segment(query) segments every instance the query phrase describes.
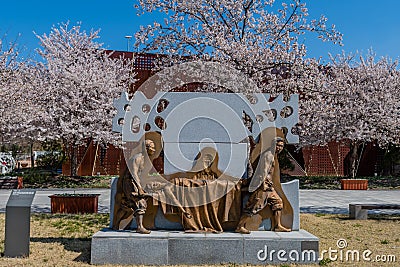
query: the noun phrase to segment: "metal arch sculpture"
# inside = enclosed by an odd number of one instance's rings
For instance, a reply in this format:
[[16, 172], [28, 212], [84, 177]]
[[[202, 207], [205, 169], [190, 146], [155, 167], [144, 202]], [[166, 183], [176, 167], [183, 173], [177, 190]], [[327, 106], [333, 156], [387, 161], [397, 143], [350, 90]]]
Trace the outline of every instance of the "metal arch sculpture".
[[[128, 95], [124, 92], [120, 97], [114, 101], [114, 105], [117, 110], [117, 114], [113, 119], [113, 131], [118, 132], [123, 134], [123, 141], [130, 141], [135, 142], [139, 141], [146, 131], [144, 124], [148, 123], [152, 132], [155, 129], [163, 132], [163, 136], [169, 137], [173, 138], [173, 133], [175, 133], [175, 128], [168, 125], [178, 126], [173, 120], [176, 116], [169, 116], [174, 109], [179, 106], [184, 102], [198, 100], [204, 102], [206, 97], [211, 105], [215, 105], [217, 101], [224, 105], [229, 106], [231, 110], [228, 109], [220, 110], [226, 114], [218, 114], [219, 117], [226, 118], [232, 123], [242, 124], [241, 116], [243, 111], [247, 113], [255, 124], [252, 132], [240, 132], [238, 136], [233, 136], [233, 141], [239, 141], [246, 137], [251, 135], [255, 138], [264, 130], [269, 127], [286, 128], [287, 132], [286, 140], [290, 143], [298, 143], [298, 136], [293, 134], [291, 130], [298, 122], [298, 103], [299, 95], [293, 94], [288, 101], [284, 101], [282, 94], [269, 102], [270, 94], [253, 94], [252, 96], [257, 99], [256, 103], [251, 103], [245, 94], [237, 93], [233, 94], [219, 93], [167, 92], [158, 92], [153, 98], [149, 99], [141, 92], [136, 92], [131, 100], [128, 99]], [[188, 107], [181, 110], [186, 118], [189, 115], [197, 116], [205, 114], [196, 114], [197, 109], [193, 111], [193, 106], [188, 105]], [[168, 108], [159, 113], [155, 111], [160, 100], [167, 100], [169, 103]], [[155, 120], [157, 116], [164, 118], [167, 128], [161, 129], [156, 125]], [[132, 126], [136, 117], [140, 122], [139, 128], [137, 132], [132, 131]], [[151, 108], [150, 112], [143, 112], [143, 106], [148, 106]], [[281, 115], [287, 110], [291, 111], [285, 116]]]

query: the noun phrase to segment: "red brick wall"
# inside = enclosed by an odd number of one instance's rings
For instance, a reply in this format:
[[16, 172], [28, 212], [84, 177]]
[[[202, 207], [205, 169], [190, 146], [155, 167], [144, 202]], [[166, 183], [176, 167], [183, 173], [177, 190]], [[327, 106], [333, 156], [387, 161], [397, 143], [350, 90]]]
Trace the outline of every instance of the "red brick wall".
[[[77, 168], [77, 175], [82, 176], [90, 176], [99, 174], [102, 175], [118, 175], [121, 167], [121, 162], [123, 159], [122, 150], [109, 144], [107, 148], [103, 148], [95, 142], [91, 141], [87, 145], [83, 145], [78, 147], [77, 156], [78, 170]], [[70, 162], [68, 161], [63, 164], [62, 169], [62, 175], [70, 175]]]
[[333, 176], [344, 176], [345, 172], [344, 164], [344, 160], [350, 150], [349, 146], [344, 143], [334, 142], [330, 142], [324, 146], [307, 146], [302, 149], [303, 155], [304, 160], [305, 170], [308, 176], [326, 175]]

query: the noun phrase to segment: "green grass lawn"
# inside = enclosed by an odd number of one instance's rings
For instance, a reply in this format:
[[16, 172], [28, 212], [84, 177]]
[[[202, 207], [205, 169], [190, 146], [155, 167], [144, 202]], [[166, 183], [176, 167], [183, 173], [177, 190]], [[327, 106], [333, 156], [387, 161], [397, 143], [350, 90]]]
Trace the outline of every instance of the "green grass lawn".
[[27, 188], [110, 188], [111, 178], [116, 176], [80, 176], [74, 177], [58, 175], [59, 176], [54, 176], [47, 174], [43, 174], [39, 176], [26, 174], [24, 177], [24, 187]]

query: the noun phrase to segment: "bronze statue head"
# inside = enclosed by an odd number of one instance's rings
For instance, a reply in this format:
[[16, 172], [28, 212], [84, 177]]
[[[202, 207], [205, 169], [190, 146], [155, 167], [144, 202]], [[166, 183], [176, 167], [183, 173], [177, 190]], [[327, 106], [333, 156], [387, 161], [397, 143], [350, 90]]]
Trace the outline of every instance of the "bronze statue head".
[[276, 154], [280, 154], [278, 153], [282, 152], [283, 148], [284, 148], [285, 142], [284, 138], [280, 137], [276, 137], [272, 140], [271, 145], [271, 147], [274, 149]]
[[155, 151], [155, 145], [153, 141], [148, 139], [146, 139], [145, 142], [146, 152], [147, 150], [148, 155], [153, 155]]

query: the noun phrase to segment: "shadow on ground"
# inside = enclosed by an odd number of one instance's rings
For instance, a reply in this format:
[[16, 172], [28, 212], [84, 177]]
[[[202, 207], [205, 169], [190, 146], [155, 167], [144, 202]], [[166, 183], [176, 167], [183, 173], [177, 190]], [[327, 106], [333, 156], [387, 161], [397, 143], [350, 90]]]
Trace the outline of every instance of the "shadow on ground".
[[78, 238], [48, 237], [31, 237], [30, 241], [32, 242], [47, 243], [59, 243], [63, 245], [65, 249], [69, 251], [81, 253], [79, 256], [74, 259], [74, 261], [79, 262], [89, 263], [90, 265], [91, 251], [91, 238]]
[[300, 210], [301, 213], [315, 213], [334, 214], [348, 214], [348, 208], [344, 208], [328, 206], [304, 206], [306, 207], [301, 207]]
[[[400, 214], [398, 210], [392, 212], [394, 213], [386, 214], [368, 214], [368, 219], [366, 220], [373, 221], [378, 221], [376, 222], [383, 221], [391, 221], [395, 222], [400, 221]], [[353, 221], [359, 221], [359, 220], [351, 219], [348, 215], [342, 214], [338, 214], [320, 213], [319, 213], [314, 214], [318, 217], [322, 217], [326, 215], [334, 215], [326, 218], [329, 220], [334, 220]], [[365, 220], [360, 220], [362, 221], [367, 221]]]

